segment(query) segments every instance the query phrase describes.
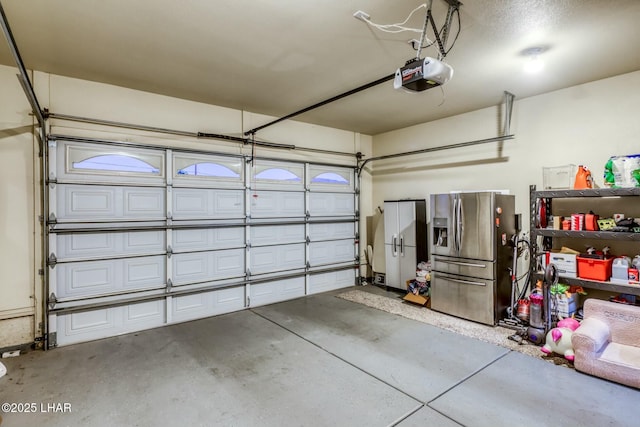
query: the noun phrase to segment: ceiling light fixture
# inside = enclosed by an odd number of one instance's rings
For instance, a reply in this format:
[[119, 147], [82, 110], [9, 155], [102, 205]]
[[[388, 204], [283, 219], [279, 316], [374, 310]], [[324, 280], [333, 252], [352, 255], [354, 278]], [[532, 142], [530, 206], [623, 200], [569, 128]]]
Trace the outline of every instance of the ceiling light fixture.
[[525, 62], [523, 68], [525, 72], [529, 74], [533, 74], [541, 72], [544, 68], [544, 62], [541, 58], [540, 55], [549, 49], [547, 47], [533, 47], [525, 49], [521, 53], [521, 55], [525, 56]]
[[541, 60], [539, 56], [535, 55], [527, 59], [524, 65], [524, 70], [526, 73], [533, 74], [537, 73], [543, 70], [544, 66], [544, 62]]

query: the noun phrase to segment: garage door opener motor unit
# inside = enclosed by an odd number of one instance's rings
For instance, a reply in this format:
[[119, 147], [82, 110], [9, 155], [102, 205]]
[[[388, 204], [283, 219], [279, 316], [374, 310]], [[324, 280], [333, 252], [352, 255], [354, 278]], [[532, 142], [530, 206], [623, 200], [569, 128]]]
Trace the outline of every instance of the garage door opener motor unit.
[[415, 58], [408, 61], [405, 66], [397, 69], [394, 80], [394, 88], [397, 89], [403, 88], [410, 91], [420, 92], [431, 88], [443, 85], [450, 80], [453, 74], [453, 70], [451, 66], [439, 60], [429, 57], [422, 59]]

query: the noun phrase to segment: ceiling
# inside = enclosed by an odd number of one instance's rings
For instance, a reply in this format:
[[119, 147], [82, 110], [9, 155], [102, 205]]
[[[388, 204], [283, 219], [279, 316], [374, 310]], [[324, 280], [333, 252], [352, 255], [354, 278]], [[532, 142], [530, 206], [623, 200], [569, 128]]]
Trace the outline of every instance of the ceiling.
[[[394, 73], [397, 68], [416, 55], [408, 40], [421, 37], [419, 33], [386, 34], [353, 17], [357, 9], [366, 12], [375, 23], [389, 24], [403, 21], [421, 0], [324, 0], [320, 2], [297, 0], [135, 0], [0, 0], [27, 68], [280, 117]], [[454, 68], [453, 79], [444, 86], [415, 94], [394, 90], [390, 81], [297, 116], [298, 120], [372, 135], [499, 104], [506, 89], [519, 99], [640, 69], [640, 0], [462, 0], [460, 35], [445, 60]], [[521, 71], [526, 58], [521, 51], [533, 47], [544, 47], [545, 68], [540, 74], [530, 75]], [[445, 0], [433, 0], [433, 13], [437, 26], [444, 24], [447, 7]], [[421, 29], [426, 9], [419, 9], [405, 25]], [[6, 43], [0, 43], [0, 64], [14, 65]], [[421, 55], [438, 57], [435, 47], [429, 47]], [[457, 30], [457, 19], [453, 20], [451, 43]]]

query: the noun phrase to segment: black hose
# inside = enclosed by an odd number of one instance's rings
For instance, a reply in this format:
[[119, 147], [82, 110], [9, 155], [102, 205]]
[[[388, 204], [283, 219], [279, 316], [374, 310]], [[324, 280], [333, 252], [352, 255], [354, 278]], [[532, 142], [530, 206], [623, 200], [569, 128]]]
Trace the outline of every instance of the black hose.
[[[523, 277], [527, 277], [525, 284], [522, 289], [518, 297], [518, 300], [524, 298], [526, 294], [527, 290], [529, 286], [529, 282], [531, 277], [531, 268], [527, 268], [527, 274], [522, 276]], [[526, 245], [527, 249], [527, 251], [530, 255], [530, 261], [531, 259], [531, 246], [529, 241], [525, 240], [521, 240], [519, 241]]]

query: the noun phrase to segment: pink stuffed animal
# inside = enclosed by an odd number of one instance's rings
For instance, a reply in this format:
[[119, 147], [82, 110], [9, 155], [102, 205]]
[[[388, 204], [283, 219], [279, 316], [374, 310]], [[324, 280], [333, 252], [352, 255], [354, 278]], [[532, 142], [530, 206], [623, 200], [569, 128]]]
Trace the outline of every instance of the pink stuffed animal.
[[547, 333], [545, 346], [541, 347], [541, 351], [547, 354], [555, 353], [563, 355], [568, 360], [572, 362], [574, 361], [574, 354], [571, 339], [573, 332], [570, 328], [554, 328]]
[[580, 325], [580, 323], [576, 320], [572, 318], [566, 318], [561, 320], [557, 323], [557, 327], [560, 328], [566, 328], [570, 329], [574, 332]]
[[571, 340], [573, 332], [579, 327], [580, 323], [576, 320], [572, 318], [567, 318], [558, 322], [557, 327], [550, 330], [547, 335], [545, 344], [540, 350], [546, 354], [556, 353], [563, 355], [568, 360], [572, 362], [574, 361], [574, 353]]

